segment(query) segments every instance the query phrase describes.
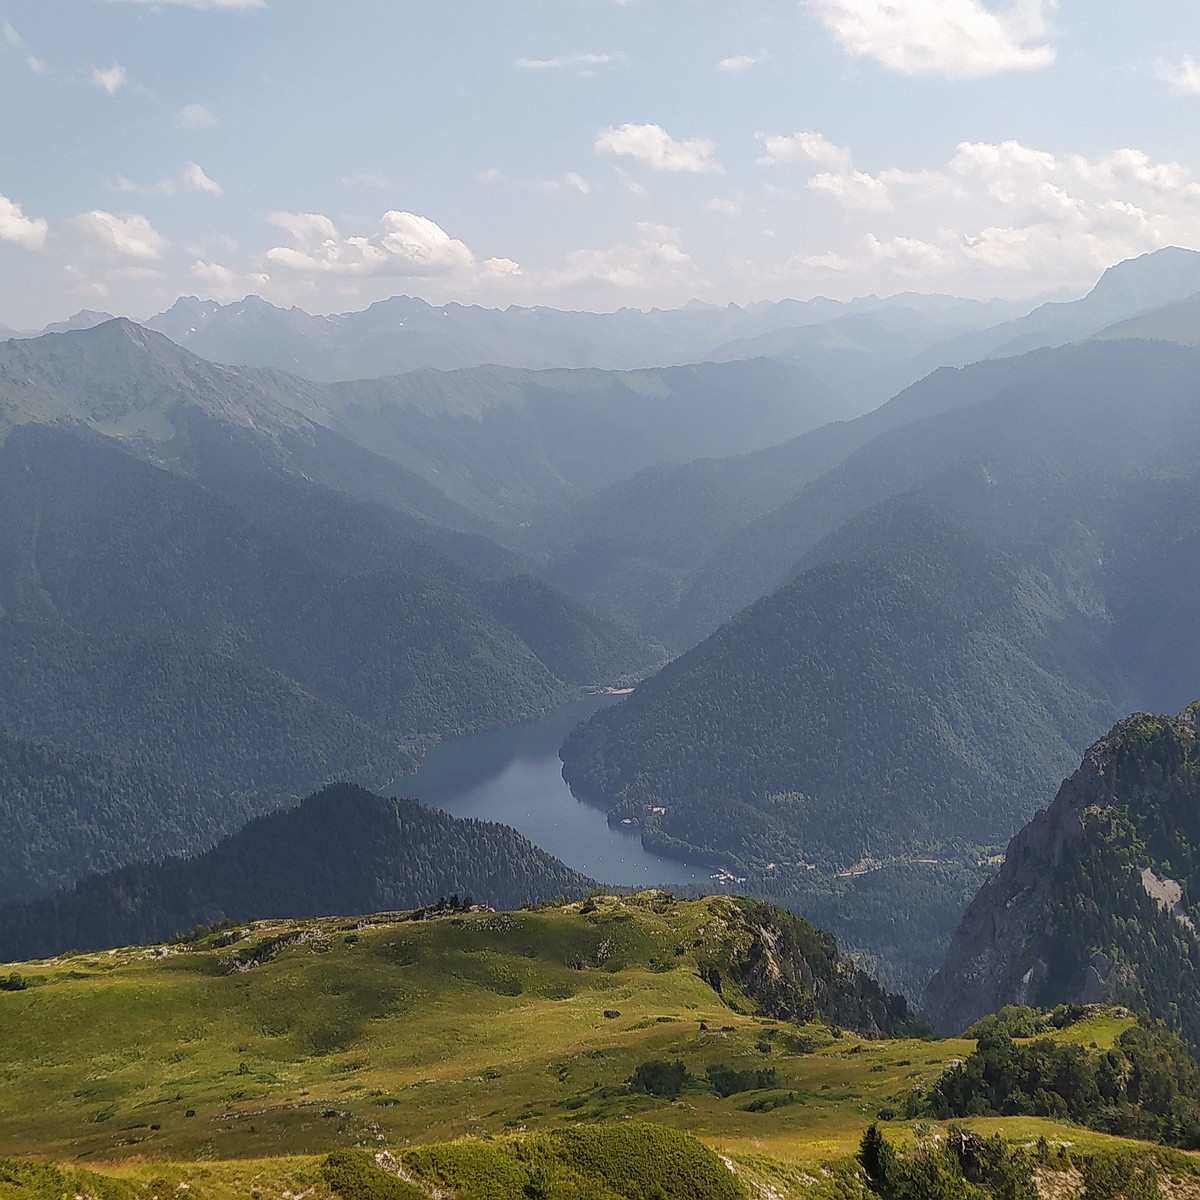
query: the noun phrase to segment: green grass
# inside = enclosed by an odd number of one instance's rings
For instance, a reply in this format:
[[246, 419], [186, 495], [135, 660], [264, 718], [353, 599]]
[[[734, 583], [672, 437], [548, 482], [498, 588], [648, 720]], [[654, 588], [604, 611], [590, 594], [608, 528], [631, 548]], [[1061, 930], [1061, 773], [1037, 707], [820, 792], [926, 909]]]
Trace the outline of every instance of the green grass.
[[[260, 923], [186, 947], [130, 949], [17, 965], [33, 986], [0, 994], [0, 1155], [38, 1157], [113, 1174], [150, 1193], [200, 1200], [307, 1193], [309, 1200], [331, 1196], [321, 1156], [354, 1149], [391, 1153], [416, 1174], [445, 1179], [494, 1168], [505, 1177], [542, 1161], [554, 1196], [572, 1197], [579, 1166], [558, 1162], [564, 1146], [603, 1145], [604, 1129], [648, 1129], [647, 1137], [690, 1133], [734, 1164], [743, 1183], [788, 1194], [836, 1197], [866, 1124], [971, 1052], [973, 1041], [870, 1040], [820, 1024], [798, 1027], [755, 1015], [750, 997], [728, 994], [736, 1013], [699, 977], [698, 964], [716, 955], [729, 933], [727, 898], [678, 902], [650, 893], [537, 911], [466, 914], [417, 922], [391, 918]], [[1116, 1140], [1050, 1120], [1023, 1118], [971, 1121], [978, 1129], [1032, 1142], [1041, 1136], [1092, 1151]], [[692, 1077], [674, 1102], [631, 1091], [626, 1084], [638, 1064], [652, 1058], [681, 1059]], [[714, 1062], [741, 1071], [774, 1068], [774, 1087], [719, 1098], [703, 1076]], [[1105, 1013], [1052, 1036], [1108, 1046], [1129, 1020]], [[283, 935], [291, 940], [260, 966], [235, 970]], [[889, 1137], [910, 1139], [913, 1125], [891, 1120]]]

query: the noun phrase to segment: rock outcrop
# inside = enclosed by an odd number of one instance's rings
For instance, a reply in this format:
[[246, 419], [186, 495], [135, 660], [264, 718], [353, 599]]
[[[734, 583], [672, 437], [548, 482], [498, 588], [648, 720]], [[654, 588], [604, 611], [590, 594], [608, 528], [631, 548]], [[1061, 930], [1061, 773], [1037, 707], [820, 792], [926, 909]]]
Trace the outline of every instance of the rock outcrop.
[[1180, 1029], [1193, 1023], [1177, 1012], [1200, 994], [1200, 949], [1188, 897], [1200, 896], [1200, 702], [1176, 718], [1137, 714], [1127, 718], [1087, 751], [1078, 770], [1063, 783], [1050, 807], [1039, 812], [1011, 841], [998, 874], [983, 886], [968, 908], [952, 940], [943, 966], [928, 984], [924, 1012], [939, 1032], [954, 1033], [1005, 1004], [1053, 1005], [1057, 1003], [1111, 1001], [1145, 1006]]

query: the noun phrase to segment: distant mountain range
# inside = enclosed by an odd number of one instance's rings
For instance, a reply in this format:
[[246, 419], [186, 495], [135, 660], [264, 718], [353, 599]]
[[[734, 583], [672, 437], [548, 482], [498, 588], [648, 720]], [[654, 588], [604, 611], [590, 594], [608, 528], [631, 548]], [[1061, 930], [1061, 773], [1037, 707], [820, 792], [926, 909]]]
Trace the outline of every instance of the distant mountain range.
[[[1022, 353], [1091, 336], [1110, 326], [1200, 293], [1200, 269], [1195, 251], [1169, 247], [1111, 267], [1087, 296], [1077, 300], [1054, 300], [1032, 308], [1018, 301], [973, 301], [911, 293], [841, 302], [820, 298], [721, 307], [694, 302], [677, 310], [623, 310], [604, 314], [515, 307], [499, 310], [456, 304], [433, 306], [413, 297], [395, 296], [360, 312], [314, 316], [298, 308], [281, 309], [255, 296], [224, 304], [187, 296], [143, 324], [207, 359], [231, 365], [282, 369], [320, 382], [371, 378], [423, 369], [449, 370], [488, 365], [530, 369], [590, 367], [616, 371], [763, 356], [806, 368], [860, 412], [873, 407], [938, 367]], [[48, 326], [40, 333], [87, 329], [111, 316], [85, 309], [68, 320]]]
[[763, 360], [632, 372], [511, 370], [489, 367], [445, 373], [426, 371], [382, 380], [322, 386], [276, 371], [217, 366], [130, 322], [115, 319], [90, 329], [0, 344], [0, 432], [29, 421], [81, 421], [163, 465], [204, 479], [215, 473], [238, 476], [253, 470], [287, 471], [438, 526], [497, 537], [520, 545], [543, 536], [545, 522], [597, 488], [617, 482], [646, 465], [747, 451], [775, 444], [848, 414], [846, 404], [804, 370]]

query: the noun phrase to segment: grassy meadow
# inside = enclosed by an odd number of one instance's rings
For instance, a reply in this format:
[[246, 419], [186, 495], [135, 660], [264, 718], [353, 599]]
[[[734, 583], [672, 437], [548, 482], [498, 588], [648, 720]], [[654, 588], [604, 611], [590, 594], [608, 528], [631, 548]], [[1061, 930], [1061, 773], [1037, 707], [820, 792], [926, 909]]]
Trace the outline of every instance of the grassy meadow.
[[[563, 1131], [651, 1125], [691, 1135], [735, 1165], [749, 1195], [857, 1195], [849, 1164], [866, 1125], [880, 1114], [900, 1114], [907, 1094], [934, 1082], [948, 1063], [971, 1052], [970, 1040], [871, 1040], [820, 1023], [798, 1026], [758, 1016], [752, 999], [727, 985], [722, 998], [700, 976], [699, 963], [728, 952], [735, 930], [727, 897], [684, 902], [646, 893], [515, 913], [465, 912], [412, 921], [394, 913], [372, 918], [253, 923], [178, 945], [72, 955], [0, 968], [0, 978], [18, 973], [27, 987], [0, 992], [0, 1157], [33, 1157], [136, 1186], [135, 1194], [320, 1198], [332, 1194], [321, 1163], [329, 1152], [357, 1148], [398, 1157], [415, 1179], [458, 1179], [449, 1166], [467, 1153], [530, 1157], [528, 1146], [559, 1146]], [[971, 1127], [1025, 1141], [1046, 1139], [1085, 1150], [1114, 1144], [1114, 1139], [1046, 1119], [972, 1120]], [[629, 1090], [627, 1083], [639, 1063], [682, 1060], [691, 1077], [675, 1100]], [[741, 1071], [774, 1071], [773, 1085], [720, 1097], [705, 1077], [713, 1063]], [[1054, 1035], [1108, 1046], [1132, 1020], [1104, 1014]], [[892, 1119], [888, 1136], [902, 1142], [913, 1137], [913, 1123]], [[0, 1200], [38, 1195], [8, 1187], [0, 1170]]]

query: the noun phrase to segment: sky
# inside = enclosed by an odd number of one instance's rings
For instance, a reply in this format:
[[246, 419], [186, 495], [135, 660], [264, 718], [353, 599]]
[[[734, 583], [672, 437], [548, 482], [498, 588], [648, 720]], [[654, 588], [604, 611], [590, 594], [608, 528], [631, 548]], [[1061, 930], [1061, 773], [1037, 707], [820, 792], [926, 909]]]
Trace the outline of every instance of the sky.
[[648, 0], [0, 0], [0, 324], [24, 331], [87, 308], [146, 318], [186, 294], [228, 301], [250, 294], [315, 312], [349, 312], [396, 293], [467, 303], [609, 309], [922, 291], [981, 297], [1085, 291], [1109, 264], [1168, 244], [1200, 247], [1200, 5], [1190, 0]]

